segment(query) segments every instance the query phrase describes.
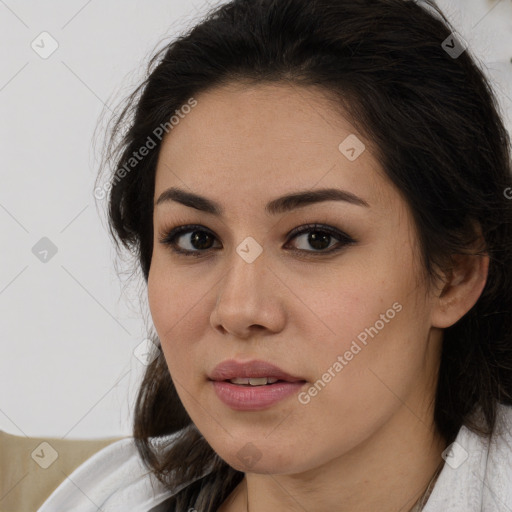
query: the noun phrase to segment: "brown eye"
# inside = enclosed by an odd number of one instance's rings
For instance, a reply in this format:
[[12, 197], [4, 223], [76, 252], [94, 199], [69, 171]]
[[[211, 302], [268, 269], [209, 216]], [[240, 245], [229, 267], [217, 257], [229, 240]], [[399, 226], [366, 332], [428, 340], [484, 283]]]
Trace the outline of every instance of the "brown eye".
[[180, 235], [177, 239], [184, 238], [187, 243], [195, 249], [202, 250], [210, 249], [214, 238], [208, 233], [204, 231], [197, 230], [188, 232], [184, 235]]
[[173, 251], [179, 253], [187, 255], [199, 256], [203, 253], [212, 249], [212, 244], [216, 237], [209, 231], [200, 226], [180, 226], [173, 229], [169, 232], [159, 239], [160, 243], [170, 246]]
[[[292, 231], [290, 239], [299, 239], [304, 236], [301, 247], [294, 250], [303, 252], [307, 252], [331, 253], [347, 245], [355, 243], [355, 240], [337, 229], [332, 227], [315, 224], [303, 226]], [[330, 243], [337, 240], [337, 244], [330, 245]], [[339, 246], [335, 249], [329, 249], [334, 246]], [[313, 247], [313, 250], [308, 249]]]

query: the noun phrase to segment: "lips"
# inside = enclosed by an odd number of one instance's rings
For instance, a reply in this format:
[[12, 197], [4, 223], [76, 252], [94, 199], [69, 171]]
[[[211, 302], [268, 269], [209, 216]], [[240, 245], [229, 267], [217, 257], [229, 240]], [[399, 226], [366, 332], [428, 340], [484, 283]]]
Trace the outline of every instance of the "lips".
[[215, 381], [225, 381], [237, 378], [262, 378], [266, 377], [280, 381], [291, 382], [297, 382], [301, 381], [305, 382], [305, 378], [291, 375], [280, 368], [270, 363], [260, 360], [254, 360], [243, 363], [232, 359], [223, 362], [216, 366], [209, 376], [209, 379]]
[[305, 386], [306, 380], [300, 377], [292, 375], [272, 364], [259, 360], [254, 360], [243, 363], [232, 359], [223, 362], [216, 366], [209, 376], [213, 389], [220, 400], [233, 410], [248, 412], [263, 411], [296, 394]]

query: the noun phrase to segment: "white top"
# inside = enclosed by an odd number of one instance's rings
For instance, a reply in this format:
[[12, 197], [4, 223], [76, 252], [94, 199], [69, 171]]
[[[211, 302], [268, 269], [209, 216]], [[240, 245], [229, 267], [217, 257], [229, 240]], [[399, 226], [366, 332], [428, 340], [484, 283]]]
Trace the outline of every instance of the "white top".
[[[496, 433], [491, 443], [462, 426], [455, 441], [444, 453], [445, 463], [429, 499], [422, 512], [512, 512], [512, 407], [499, 405]], [[104, 512], [155, 512], [165, 500], [193, 481], [169, 491], [144, 466], [135, 447], [134, 439], [130, 437], [115, 442], [99, 451], [71, 473], [36, 512], [97, 512], [100, 508]], [[161, 438], [154, 438], [151, 442], [166, 444], [173, 441], [177, 434]]]

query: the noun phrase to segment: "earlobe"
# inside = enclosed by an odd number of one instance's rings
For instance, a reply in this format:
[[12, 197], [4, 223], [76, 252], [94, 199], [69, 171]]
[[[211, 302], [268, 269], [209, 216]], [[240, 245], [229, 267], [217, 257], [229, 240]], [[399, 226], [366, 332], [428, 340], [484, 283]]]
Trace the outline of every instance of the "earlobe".
[[450, 327], [463, 317], [474, 305], [478, 300], [485, 286], [487, 280], [489, 263], [489, 257], [486, 253], [476, 255], [457, 255], [453, 257], [454, 266], [445, 273], [446, 278], [444, 286], [438, 296], [434, 299], [435, 303], [432, 312], [432, 326], [440, 328]]

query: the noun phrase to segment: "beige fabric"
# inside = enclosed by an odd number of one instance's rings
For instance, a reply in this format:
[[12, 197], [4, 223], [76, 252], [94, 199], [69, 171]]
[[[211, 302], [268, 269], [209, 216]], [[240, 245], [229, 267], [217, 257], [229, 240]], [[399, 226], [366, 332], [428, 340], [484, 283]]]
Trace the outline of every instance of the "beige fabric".
[[55, 489], [73, 470], [99, 450], [112, 443], [125, 437], [80, 440], [51, 438], [31, 438], [9, 434], [0, 430], [0, 512], [35, 512]]

